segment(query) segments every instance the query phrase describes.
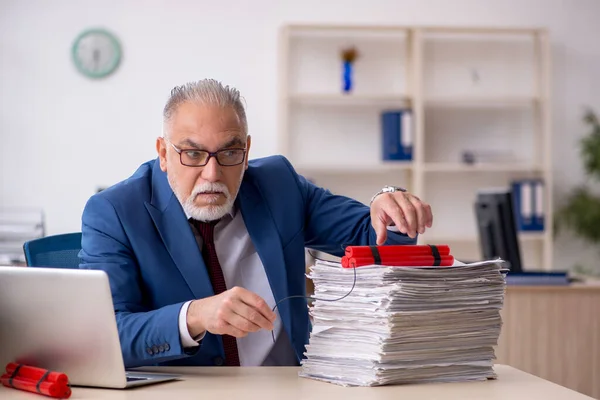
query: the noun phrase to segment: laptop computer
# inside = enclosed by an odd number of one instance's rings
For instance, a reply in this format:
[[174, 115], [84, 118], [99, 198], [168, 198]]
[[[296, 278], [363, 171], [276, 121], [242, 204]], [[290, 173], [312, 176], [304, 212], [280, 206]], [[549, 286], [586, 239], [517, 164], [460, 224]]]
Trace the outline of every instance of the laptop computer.
[[0, 373], [8, 362], [16, 362], [66, 373], [71, 385], [121, 389], [177, 379], [180, 375], [148, 373], [125, 370], [116, 323], [108, 277], [104, 271], [48, 268], [16, 267], [0, 267]]

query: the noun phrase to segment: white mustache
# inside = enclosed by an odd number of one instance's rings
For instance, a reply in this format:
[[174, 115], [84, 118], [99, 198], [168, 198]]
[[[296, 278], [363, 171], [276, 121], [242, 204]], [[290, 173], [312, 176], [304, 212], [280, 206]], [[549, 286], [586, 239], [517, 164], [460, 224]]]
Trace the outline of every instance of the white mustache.
[[195, 198], [198, 195], [207, 192], [222, 192], [228, 199], [230, 196], [227, 186], [221, 183], [214, 183], [206, 182], [208, 183], [203, 183], [196, 186], [194, 188], [191, 195], [191, 198]]

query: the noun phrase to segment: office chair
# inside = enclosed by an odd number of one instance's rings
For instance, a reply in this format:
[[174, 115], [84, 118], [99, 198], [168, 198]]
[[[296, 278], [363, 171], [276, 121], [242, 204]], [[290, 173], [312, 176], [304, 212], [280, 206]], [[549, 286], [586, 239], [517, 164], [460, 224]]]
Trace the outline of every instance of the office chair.
[[81, 248], [81, 231], [75, 233], [71, 233], [48, 236], [32, 240], [24, 243], [23, 248], [27, 266], [34, 267], [69, 268], [74, 269], [79, 268], [80, 261], [78, 254]]

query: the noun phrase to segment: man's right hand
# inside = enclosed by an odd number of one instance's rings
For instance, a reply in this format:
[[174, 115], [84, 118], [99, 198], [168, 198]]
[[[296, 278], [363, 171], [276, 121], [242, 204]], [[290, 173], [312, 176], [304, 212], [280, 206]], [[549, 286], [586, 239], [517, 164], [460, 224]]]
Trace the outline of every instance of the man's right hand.
[[206, 331], [215, 334], [225, 334], [237, 337], [245, 337], [248, 333], [257, 331], [261, 329], [272, 330], [276, 315], [259, 295], [240, 287], [235, 287], [217, 295], [202, 299], [194, 300], [189, 306], [187, 313], [187, 327], [191, 336], [196, 337]]

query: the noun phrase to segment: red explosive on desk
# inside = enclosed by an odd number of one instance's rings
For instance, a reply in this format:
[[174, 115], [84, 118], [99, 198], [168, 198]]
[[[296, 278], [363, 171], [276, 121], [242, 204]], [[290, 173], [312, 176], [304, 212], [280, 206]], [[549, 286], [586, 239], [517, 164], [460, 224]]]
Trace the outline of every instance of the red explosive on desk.
[[382, 246], [350, 246], [346, 247], [345, 254], [341, 260], [343, 268], [354, 268], [367, 265], [402, 266], [410, 267], [415, 266], [451, 266], [454, 262], [454, 258], [450, 253], [450, 249], [448, 245], [386, 245]]
[[66, 399], [71, 396], [71, 391], [66, 374], [45, 369], [14, 363], [8, 363], [6, 366], [6, 372], [0, 376], [0, 381], [4, 386], [30, 392], [37, 393], [50, 397], [57, 398]]

